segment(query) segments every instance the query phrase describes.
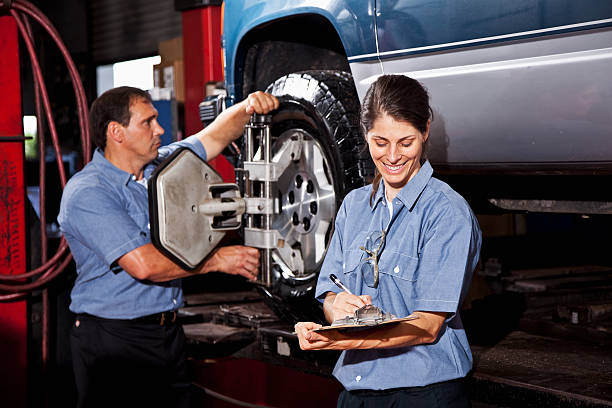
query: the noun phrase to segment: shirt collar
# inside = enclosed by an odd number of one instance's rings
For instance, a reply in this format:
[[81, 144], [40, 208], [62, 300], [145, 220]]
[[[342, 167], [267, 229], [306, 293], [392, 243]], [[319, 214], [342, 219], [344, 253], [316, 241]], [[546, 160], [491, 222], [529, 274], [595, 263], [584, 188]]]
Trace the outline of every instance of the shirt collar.
[[96, 166], [100, 168], [107, 178], [114, 182], [124, 184], [122, 185], [127, 185], [133, 176], [130, 174], [118, 168], [113, 164], [106, 159], [103, 152], [100, 148], [96, 148], [93, 156], [92, 163]]
[[[421, 167], [417, 173], [399, 192], [396, 197], [398, 199], [411, 211], [419, 197], [433, 175], [433, 169], [427, 160]], [[371, 209], [373, 211], [383, 198], [385, 200], [384, 191], [385, 193], [384, 185], [384, 181], [381, 179], [378, 189], [375, 195]]]
[[381, 201], [386, 198], [385, 197], [385, 189], [384, 182], [381, 177], [381, 179], [379, 182], [378, 188], [374, 197], [371, 207], [371, 211], [373, 212]]

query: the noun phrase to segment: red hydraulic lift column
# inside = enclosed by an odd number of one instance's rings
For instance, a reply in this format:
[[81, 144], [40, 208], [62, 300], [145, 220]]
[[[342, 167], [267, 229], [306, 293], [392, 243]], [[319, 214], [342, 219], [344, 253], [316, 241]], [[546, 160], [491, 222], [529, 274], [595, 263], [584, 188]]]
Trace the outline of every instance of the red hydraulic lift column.
[[[221, 28], [222, 0], [175, 0], [175, 8], [182, 12], [183, 52], [185, 87], [185, 131], [187, 135], [194, 134], [203, 127], [199, 117], [199, 104], [205, 98], [206, 84], [212, 81], [217, 82], [223, 80], [223, 73], [221, 43]], [[226, 182], [236, 182], [233, 167], [222, 155], [211, 162], [212, 166], [217, 170]]]
[[[2, 92], [0, 99], [0, 274], [11, 275], [26, 273], [25, 195], [24, 166], [24, 141], [22, 129], [20, 74], [17, 27], [14, 18], [0, 15], [0, 88]], [[0, 380], [0, 405], [8, 407], [26, 407], [27, 353], [27, 317], [26, 300], [16, 302], [6, 303], [0, 302]]]

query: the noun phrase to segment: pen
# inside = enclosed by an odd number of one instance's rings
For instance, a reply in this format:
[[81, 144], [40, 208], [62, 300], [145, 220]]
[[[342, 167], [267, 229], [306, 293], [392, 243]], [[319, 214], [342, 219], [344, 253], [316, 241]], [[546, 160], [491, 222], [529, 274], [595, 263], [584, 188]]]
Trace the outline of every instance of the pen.
[[335, 284], [344, 291], [352, 295], [353, 294], [334, 274], [330, 274], [330, 278], [334, 284]]

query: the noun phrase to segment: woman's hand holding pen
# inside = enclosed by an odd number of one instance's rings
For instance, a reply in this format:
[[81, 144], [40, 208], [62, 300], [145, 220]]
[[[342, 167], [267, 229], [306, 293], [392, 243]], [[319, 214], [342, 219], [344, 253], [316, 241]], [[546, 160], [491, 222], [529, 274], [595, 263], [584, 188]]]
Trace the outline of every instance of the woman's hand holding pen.
[[330, 274], [329, 279], [336, 285], [344, 291], [337, 294], [330, 292], [326, 296], [324, 304], [326, 318], [331, 322], [353, 314], [358, 309], [368, 304], [372, 303], [371, 297], [368, 295], [356, 296], [339, 280], [335, 274]]
[[364, 295], [358, 296], [344, 291], [337, 294], [331, 292], [326, 296], [325, 303], [328, 303], [328, 298], [331, 311], [331, 315], [332, 321], [344, 318], [347, 316], [353, 316], [356, 310], [364, 306], [373, 303], [370, 295]]
[[[356, 310], [373, 302], [369, 295], [364, 295], [358, 296], [353, 294], [335, 275], [331, 274], [330, 278], [343, 291], [339, 293], [328, 292], [324, 301], [324, 311], [326, 319], [331, 323], [336, 320], [342, 319], [348, 316], [352, 316]], [[312, 322], [300, 322], [295, 325], [295, 330], [298, 337], [301, 349], [305, 350], [328, 349], [333, 349], [336, 343], [342, 335], [339, 333], [330, 333], [332, 332], [319, 333], [312, 331], [323, 326]]]

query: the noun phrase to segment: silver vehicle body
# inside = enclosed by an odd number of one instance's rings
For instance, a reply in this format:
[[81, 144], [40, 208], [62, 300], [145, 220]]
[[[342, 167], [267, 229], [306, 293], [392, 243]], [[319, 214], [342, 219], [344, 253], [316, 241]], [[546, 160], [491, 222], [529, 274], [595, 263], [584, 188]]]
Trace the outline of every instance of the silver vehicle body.
[[[531, 33], [516, 33], [504, 37], [504, 43], [484, 44], [492, 38], [473, 39], [466, 47], [447, 50], [448, 44], [441, 44], [428, 48], [426, 53], [412, 53], [419, 50], [402, 50], [380, 54], [380, 61], [360, 61], [357, 56], [350, 65], [361, 99], [370, 85], [381, 73], [407, 75], [421, 81], [430, 92], [435, 115], [431, 131], [432, 138], [429, 158], [434, 163], [454, 165], [493, 164], [549, 164], [610, 163], [612, 159], [612, 80], [612, 29], [607, 27], [592, 30], [514, 40]], [[601, 20], [582, 24], [583, 27], [599, 25]], [[568, 27], [558, 27], [548, 30], [539, 30], [543, 33]]]
[[[267, 2], [259, 0], [239, 0], [226, 4], [224, 40], [226, 63], [226, 81], [230, 95], [239, 96], [252, 85], [261, 86], [249, 73], [256, 71], [248, 65], [272, 62], [271, 71], [284, 74], [306, 69], [327, 69], [348, 70], [324, 51], [339, 51], [328, 44], [340, 43], [340, 56], [350, 67], [361, 100], [370, 84], [380, 75], [396, 73], [408, 75], [421, 81], [429, 89], [435, 114], [429, 158], [437, 169], [501, 169], [539, 170], [540, 174], [580, 173], [586, 168], [602, 174], [612, 174], [612, 80], [612, 2], [605, 0], [518, 0], [511, 2], [498, 0], [447, 1], [431, 0], [333, 0], [325, 2], [298, 0]], [[246, 55], [258, 46], [266, 48], [266, 60], [249, 59]], [[291, 47], [269, 47], [272, 43], [284, 41], [291, 34]], [[297, 44], [301, 43], [322, 52], [301, 53]], [[298, 63], [300, 54], [310, 56], [306, 62]], [[323, 36], [323, 41], [313, 41], [316, 35]]]

